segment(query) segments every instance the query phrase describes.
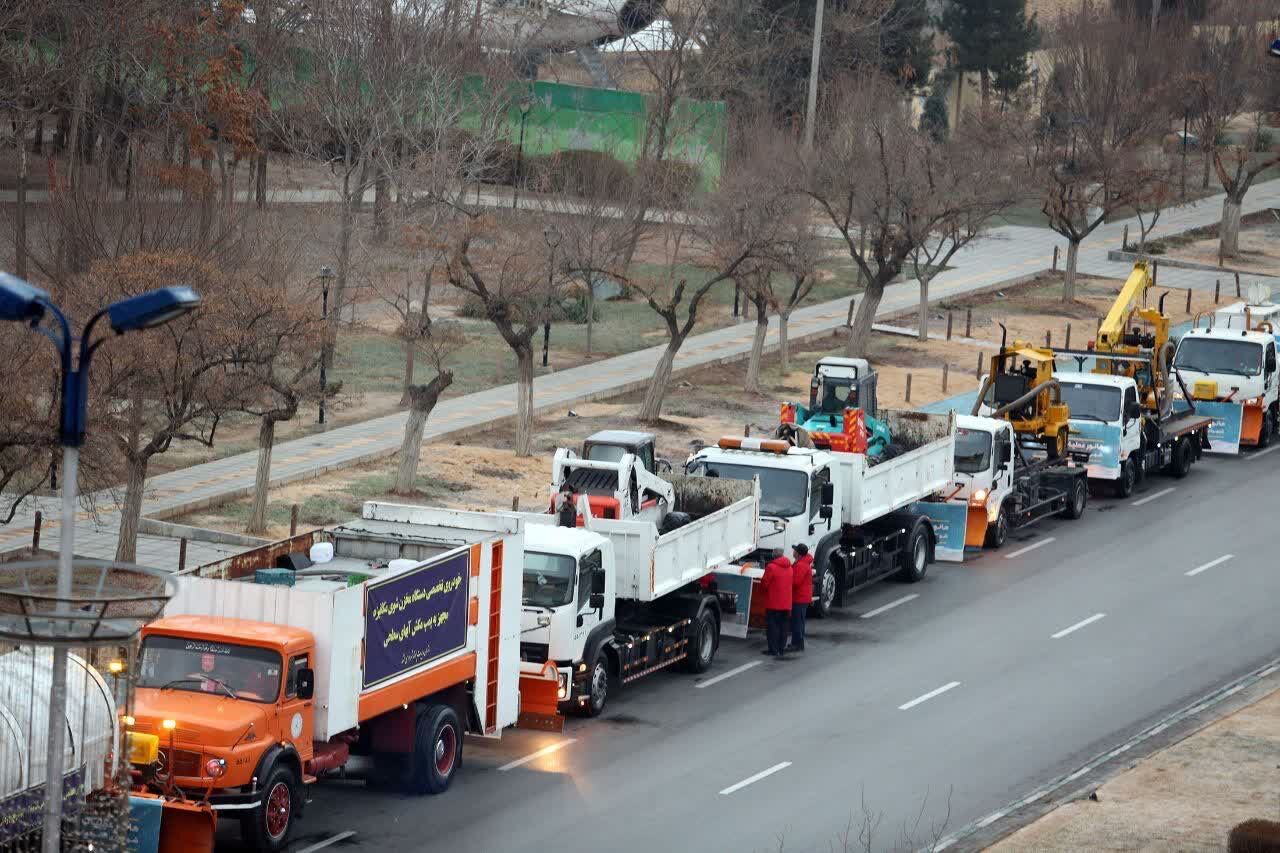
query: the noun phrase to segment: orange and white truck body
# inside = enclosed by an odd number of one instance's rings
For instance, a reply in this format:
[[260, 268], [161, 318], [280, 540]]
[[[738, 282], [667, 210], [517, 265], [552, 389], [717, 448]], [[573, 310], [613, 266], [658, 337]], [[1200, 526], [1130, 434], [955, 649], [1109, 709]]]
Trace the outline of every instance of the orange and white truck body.
[[365, 754], [415, 793], [436, 793], [447, 788], [461, 755], [464, 732], [496, 737], [519, 716], [521, 585], [524, 522], [518, 517], [369, 503], [362, 518], [329, 530], [333, 558], [295, 572], [291, 586], [183, 575], [163, 618], [144, 628], [136, 706], [129, 727], [137, 736], [158, 738], [159, 768], [139, 768], [140, 786], [155, 791], [168, 785], [203, 793], [221, 817], [239, 816], [248, 841], [260, 849], [281, 849], [304, 802], [300, 787], [345, 764], [352, 753]]

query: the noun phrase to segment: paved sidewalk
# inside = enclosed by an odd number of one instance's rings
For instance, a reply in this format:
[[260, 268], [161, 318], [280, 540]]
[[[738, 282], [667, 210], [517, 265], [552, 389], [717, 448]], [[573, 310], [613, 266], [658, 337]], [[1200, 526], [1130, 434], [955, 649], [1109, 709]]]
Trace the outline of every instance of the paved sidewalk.
[[[1065, 250], [1062, 238], [1046, 229], [1010, 226], [994, 229], [987, 237], [957, 253], [950, 269], [931, 284], [931, 299], [938, 302], [1049, 268], [1055, 244]], [[276, 486], [396, 452], [402, 439], [406, 414], [398, 413], [278, 444], [273, 453], [272, 482]], [[143, 515], [166, 517], [250, 493], [254, 480], [256, 452], [249, 452], [148, 478]], [[538, 377], [535, 382], [536, 411], [561, 409], [584, 401], [614, 396], [645, 387], [663, 347], [657, 346]], [[455, 434], [486, 429], [512, 416], [515, 408], [515, 383], [440, 402], [427, 424], [425, 441], [436, 441]], [[676, 373], [739, 359], [750, 350], [753, 324], [745, 323], [691, 336], [676, 359]], [[77, 552], [85, 556], [113, 558], [119, 518], [108, 496], [102, 497], [97, 518], [84, 513], [77, 523]], [[847, 298], [797, 309], [790, 324], [792, 342], [828, 335], [847, 321]], [[1129, 265], [1106, 260], [1107, 251], [1119, 245], [1125, 222], [1102, 225], [1081, 247], [1080, 271], [1097, 275], [1124, 276]], [[1166, 212], [1152, 237], [1165, 236], [1216, 222], [1221, 210], [1221, 196]], [[158, 537], [140, 538], [138, 563], [169, 569], [177, 565], [178, 542]], [[882, 318], [913, 308], [919, 297], [915, 281], [889, 285], [877, 314]], [[1161, 269], [1161, 284], [1211, 290], [1216, 276], [1211, 271]], [[0, 552], [30, 543], [34, 506], [0, 531]], [[1280, 180], [1257, 186], [1246, 198], [1244, 213], [1280, 205]], [[188, 565], [206, 562], [236, 550], [227, 546], [189, 543]], [[57, 539], [56, 508], [50, 500], [46, 510], [42, 547], [55, 548]]]

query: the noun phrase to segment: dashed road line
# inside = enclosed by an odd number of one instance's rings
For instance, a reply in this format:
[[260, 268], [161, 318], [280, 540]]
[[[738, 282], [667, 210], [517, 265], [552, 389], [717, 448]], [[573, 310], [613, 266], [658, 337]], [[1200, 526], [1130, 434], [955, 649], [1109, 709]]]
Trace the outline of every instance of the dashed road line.
[[792, 762], [784, 761], [751, 776], [737, 783], [719, 791], [720, 795], [730, 795], [752, 784], [791, 766]]
[[868, 619], [878, 615], [918, 598], [920, 594], [910, 594], [861, 615], [861, 619]]
[[1226, 554], [1211, 561], [1186, 572], [1184, 574], [1189, 577], [1195, 576], [1213, 567], [1233, 559], [1233, 555]]
[[568, 738], [548, 745], [528, 755], [510, 762], [498, 768], [499, 771], [507, 771], [519, 767], [560, 750], [575, 742], [575, 738]]
[[1005, 559], [1012, 559], [1056, 541], [1056, 537], [1047, 537], [1038, 541], [1005, 555]]
[[761, 661], [752, 661], [734, 668], [726, 672], [701, 682], [694, 684], [695, 688], [705, 688], [737, 675], [761, 664]]
[[356, 835], [355, 831], [349, 830], [335, 835], [297, 851], [296, 853], [315, 853], [315, 852], [345, 840]]
[[953, 681], [899, 706], [899, 710], [905, 711], [951, 690], [961, 685], [960, 681]]
[[1087, 626], [1104, 618], [1106, 614], [1100, 612], [1093, 615], [1074, 624], [1051, 635], [1051, 639], [1060, 639], [1069, 635]]
[[1168, 487], [1140, 499], [1132, 501], [1130, 505], [1135, 507], [1143, 505], [1175, 491], [1175, 487]]

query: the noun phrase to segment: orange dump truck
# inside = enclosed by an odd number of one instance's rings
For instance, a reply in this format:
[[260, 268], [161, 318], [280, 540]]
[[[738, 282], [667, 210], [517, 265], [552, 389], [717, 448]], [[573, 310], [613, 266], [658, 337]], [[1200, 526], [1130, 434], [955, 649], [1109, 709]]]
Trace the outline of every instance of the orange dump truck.
[[[125, 721], [135, 747], [150, 741], [149, 763], [133, 765], [137, 791], [172, 795], [174, 789], [208, 804], [220, 819], [238, 818], [247, 845], [272, 852], [285, 846], [306, 801], [304, 787], [347, 764], [351, 754], [371, 756], [370, 779], [423, 794], [447, 790], [461, 760], [464, 732], [495, 737], [518, 717], [523, 521], [498, 515], [370, 503], [361, 518], [328, 532], [333, 547], [313, 549], [314, 565], [291, 554], [285, 574], [271, 566], [279, 547], [262, 549], [265, 570], [236, 580], [183, 575], [163, 618], [145, 627], [142, 638], [135, 709]], [[236, 557], [240, 566], [252, 564], [252, 553]]]

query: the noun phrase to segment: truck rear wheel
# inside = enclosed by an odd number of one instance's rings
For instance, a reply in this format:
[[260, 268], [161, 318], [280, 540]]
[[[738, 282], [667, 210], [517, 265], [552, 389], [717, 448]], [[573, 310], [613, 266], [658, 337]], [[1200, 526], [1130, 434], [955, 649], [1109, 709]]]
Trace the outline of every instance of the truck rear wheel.
[[712, 610], [704, 609], [695, 619], [690, 627], [686, 659], [684, 667], [686, 671], [697, 674], [705, 672], [712, 665], [718, 644], [718, 623]]
[[277, 763], [267, 775], [258, 808], [253, 809], [242, 819], [241, 828], [242, 838], [246, 845], [263, 853], [274, 853], [283, 849], [287, 846], [294, 825], [300, 792], [300, 783], [296, 774], [287, 764]]
[[901, 567], [896, 576], [898, 580], [909, 583], [914, 583], [923, 579], [927, 571], [929, 548], [929, 534], [924, 524], [916, 524], [912, 529], [908, 537], [906, 547], [901, 554], [900, 563]]
[[1066, 506], [1061, 513], [1062, 517], [1073, 520], [1078, 519], [1083, 516], [1087, 505], [1088, 491], [1085, 477], [1075, 477], [1069, 488], [1068, 501]]
[[417, 718], [414, 753], [412, 757], [412, 770], [408, 781], [411, 794], [438, 794], [447, 790], [461, 761], [463, 742], [462, 729], [456, 711], [449, 705], [435, 704], [420, 712]]
[[1183, 478], [1189, 473], [1194, 457], [1194, 451], [1187, 436], [1179, 437], [1174, 448], [1169, 468], [1170, 473], [1176, 478]]

